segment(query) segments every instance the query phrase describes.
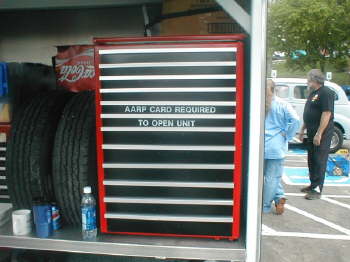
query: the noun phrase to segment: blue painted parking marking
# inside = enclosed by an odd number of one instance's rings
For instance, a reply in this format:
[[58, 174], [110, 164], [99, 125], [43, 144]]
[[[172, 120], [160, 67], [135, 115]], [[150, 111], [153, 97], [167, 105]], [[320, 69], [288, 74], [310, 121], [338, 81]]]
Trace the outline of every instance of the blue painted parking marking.
[[[308, 175], [308, 168], [304, 167], [285, 167], [284, 170], [283, 179], [284, 183], [285, 183], [289, 185], [309, 185], [310, 181]], [[326, 176], [324, 185], [327, 186], [350, 186], [350, 176]]]
[[307, 153], [307, 151], [303, 149], [299, 148], [289, 148], [288, 153], [288, 155], [306, 155]]

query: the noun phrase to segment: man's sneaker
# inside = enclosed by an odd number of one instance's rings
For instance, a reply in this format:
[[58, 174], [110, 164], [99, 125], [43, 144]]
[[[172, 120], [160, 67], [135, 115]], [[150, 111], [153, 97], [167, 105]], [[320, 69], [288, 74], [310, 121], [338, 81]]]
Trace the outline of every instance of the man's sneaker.
[[321, 198], [321, 193], [318, 192], [314, 190], [312, 190], [305, 195], [305, 199], [310, 200], [316, 200]]
[[275, 204], [276, 210], [276, 214], [279, 215], [283, 214], [284, 212], [284, 206], [286, 202], [286, 198], [280, 198], [279, 203], [277, 204]]
[[302, 193], [308, 193], [312, 191], [311, 185], [306, 187], [305, 187], [300, 190]]

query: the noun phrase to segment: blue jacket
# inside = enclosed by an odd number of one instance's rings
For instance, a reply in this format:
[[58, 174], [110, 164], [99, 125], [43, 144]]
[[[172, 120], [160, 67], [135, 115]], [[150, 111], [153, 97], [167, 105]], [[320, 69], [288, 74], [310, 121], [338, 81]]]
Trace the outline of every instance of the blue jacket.
[[295, 136], [296, 132], [299, 128], [300, 123], [299, 118], [296, 112], [288, 102], [286, 102], [275, 96], [272, 101], [271, 108], [266, 117], [265, 122], [265, 159], [283, 159], [288, 149], [288, 142]]

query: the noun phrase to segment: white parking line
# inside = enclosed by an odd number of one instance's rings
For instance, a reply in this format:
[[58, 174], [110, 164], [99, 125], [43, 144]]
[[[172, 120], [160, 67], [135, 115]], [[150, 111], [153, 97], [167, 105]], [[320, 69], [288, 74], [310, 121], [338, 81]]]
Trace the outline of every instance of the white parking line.
[[[290, 210], [307, 217], [315, 221], [323, 224], [343, 233], [347, 235], [324, 234], [312, 233], [293, 232], [289, 232], [277, 231], [263, 224], [262, 225], [262, 235], [265, 236], [291, 237], [308, 238], [316, 239], [339, 240], [350, 240], [350, 230], [335, 224], [324, 219], [311, 214], [307, 212], [292, 206], [286, 203], [285, 207]], [[326, 195], [321, 197], [322, 199], [331, 203], [337, 205], [350, 209], [350, 205], [342, 203], [338, 201], [329, 198], [327, 197], [340, 198], [350, 198], [350, 195]], [[298, 193], [287, 193], [284, 195], [291, 196], [303, 196], [306, 194]]]
[[263, 224], [262, 225], [262, 234], [264, 235], [275, 234], [279, 233], [277, 231]]
[[307, 156], [306, 152], [305, 154], [292, 153], [288, 153], [290, 154], [286, 154], [286, 157], [307, 157]]
[[281, 237], [281, 236], [286, 237], [290, 237], [309, 238], [318, 239], [337, 240], [346, 240], [350, 241], [350, 236], [346, 235], [342, 235], [326, 234], [305, 233], [297, 232], [280, 232], [274, 231], [276, 232], [262, 232], [262, 235], [265, 236], [276, 236]]
[[331, 199], [326, 197], [322, 197], [321, 199], [333, 204], [349, 209], [350, 209], [350, 205], [340, 202], [336, 200]]
[[283, 182], [288, 185], [293, 185], [292, 181], [291, 181], [287, 175], [283, 174], [282, 179]]
[[[332, 198], [350, 198], [350, 195], [322, 195], [322, 199], [323, 197]], [[301, 197], [305, 196], [305, 193], [285, 193], [286, 196], [301, 196]]]
[[322, 218], [316, 216], [303, 210], [297, 208], [288, 204], [285, 204], [285, 208], [309, 218], [315, 221], [323, 224], [332, 228], [349, 236], [350, 236], [350, 230], [341, 226], [335, 224]]
[[306, 164], [306, 161], [304, 160], [294, 160], [290, 159], [288, 160], [289, 159], [285, 160], [285, 162], [294, 163], [302, 163]]

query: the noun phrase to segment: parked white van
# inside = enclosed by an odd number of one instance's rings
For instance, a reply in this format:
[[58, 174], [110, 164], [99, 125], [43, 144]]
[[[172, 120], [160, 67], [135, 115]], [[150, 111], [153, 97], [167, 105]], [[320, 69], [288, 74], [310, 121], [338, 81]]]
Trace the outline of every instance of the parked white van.
[[[331, 82], [325, 81], [325, 86], [331, 89], [336, 93], [335, 97], [334, 122], [335, 126], [334, 133], [331, 144], [331, 152], [335, 152], [340, 149], [343, 143], [343, 139], [350, 139], [350, 104], [348, 99], [345, 93], [342, 88], [338, 85]], [[276, 88], [275, 92], [277, 96], [289, 102], [297, 112], [300, 118], [302, 125], [303, 121], [303, 112], [305, 103], [309, 93], [309, 90], [307, 84], [307, 79], [293, 78], [274, 78], [273, 80], [276, 84]]]

